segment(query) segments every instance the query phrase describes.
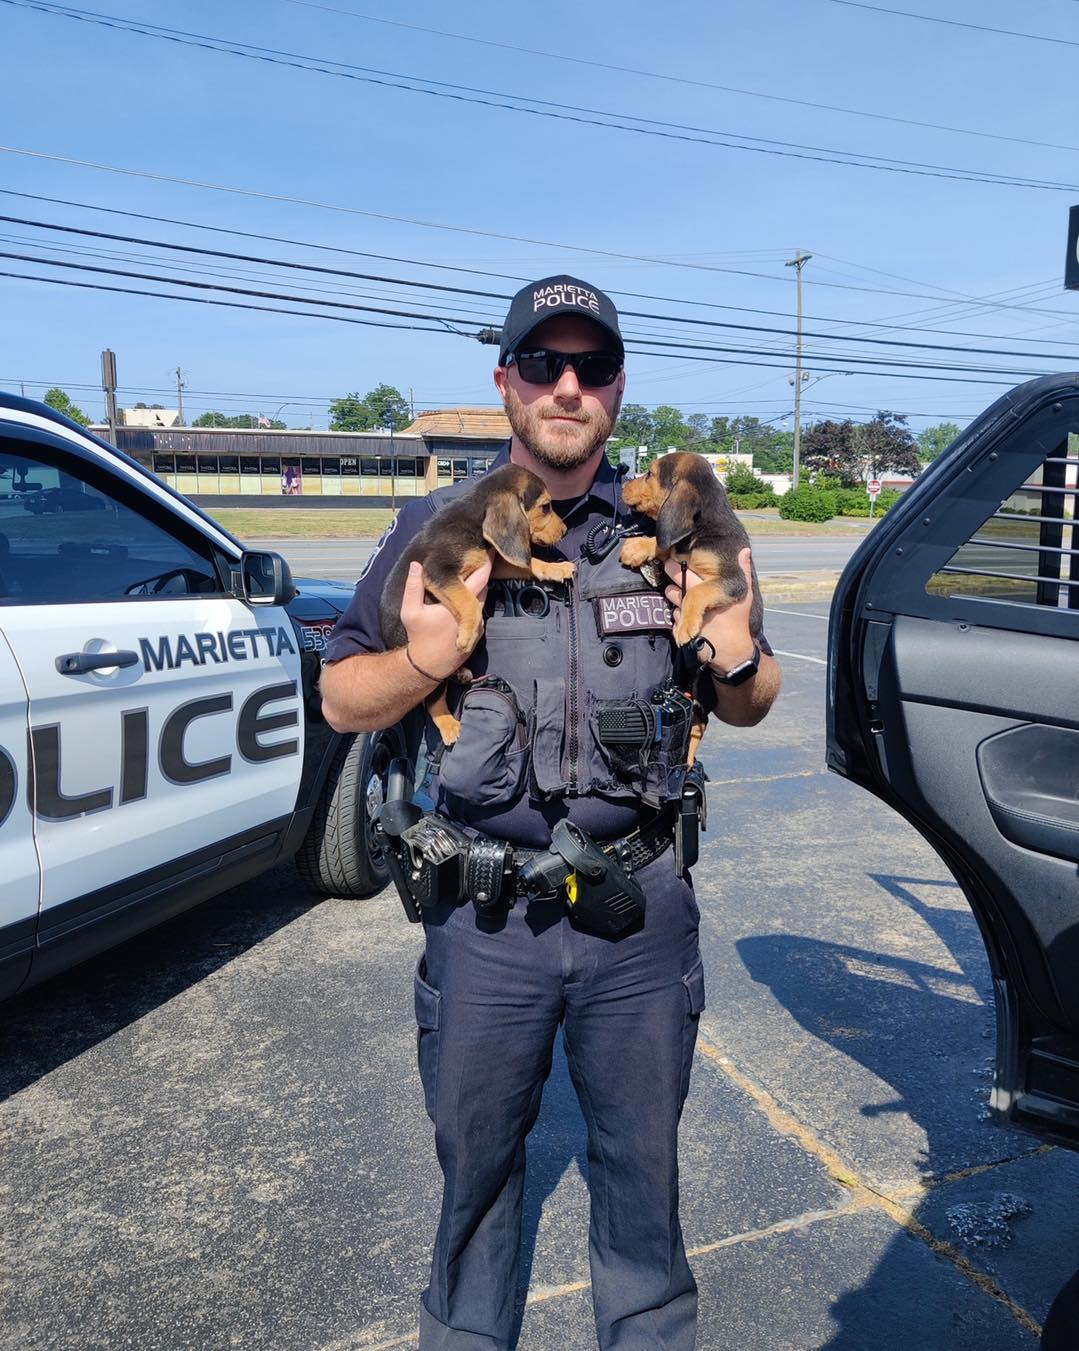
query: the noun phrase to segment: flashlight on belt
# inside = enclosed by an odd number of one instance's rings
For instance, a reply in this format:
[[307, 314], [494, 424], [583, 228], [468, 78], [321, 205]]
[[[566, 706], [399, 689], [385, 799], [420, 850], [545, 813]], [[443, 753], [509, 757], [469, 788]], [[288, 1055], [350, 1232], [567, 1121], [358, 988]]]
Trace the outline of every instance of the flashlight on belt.
[[575, 924], [586, 932], [615, 937], [643, 924], [645, 909], [645, 894], [628, 870], [615, 858], [610, 857], [584, 832], [567, 820], [561, 820], [553, 827], [551, 849], [525, 863], [519, 875], [529, 895], [551, 895], [560, 886], [564, 887], [567, 905]]

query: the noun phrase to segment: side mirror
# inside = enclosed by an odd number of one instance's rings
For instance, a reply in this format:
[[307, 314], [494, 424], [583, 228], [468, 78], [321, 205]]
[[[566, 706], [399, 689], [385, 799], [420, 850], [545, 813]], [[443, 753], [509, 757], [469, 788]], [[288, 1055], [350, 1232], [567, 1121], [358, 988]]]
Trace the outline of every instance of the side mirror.
[[241, 598], [251, 606], [285, 605], [297, 594], [287, 562], [278, 554], [270, 552], [244, 551], [240, 561]]

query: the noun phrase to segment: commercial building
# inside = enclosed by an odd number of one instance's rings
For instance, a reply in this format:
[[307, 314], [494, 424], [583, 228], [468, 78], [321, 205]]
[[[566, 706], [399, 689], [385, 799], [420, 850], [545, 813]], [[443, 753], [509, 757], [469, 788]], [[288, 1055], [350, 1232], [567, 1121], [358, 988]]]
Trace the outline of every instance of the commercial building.
[[[502, 409], [458, 408], [422, 413], [402, 432], [321, 432], [285, 430], [118, 426], [115, 444], [178, 490], [205, 506], [255, 505], [257, 500], [318, 506], [391, 505], [485, 471], [511, 432]], [[107, 427], [93, 429], [108, 438]]]

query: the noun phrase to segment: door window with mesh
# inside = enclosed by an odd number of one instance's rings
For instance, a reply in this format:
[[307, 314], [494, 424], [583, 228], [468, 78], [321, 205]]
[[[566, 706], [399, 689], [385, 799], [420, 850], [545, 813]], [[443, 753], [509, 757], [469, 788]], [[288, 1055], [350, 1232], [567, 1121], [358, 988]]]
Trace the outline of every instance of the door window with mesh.
[[1072, 433], [1046, 458], [1041, 467], [1011, 494], [928, 582], [926, 591], [937, 596], [964, 596], [1022, 604], [1079, 610], [1079, 530], [1076, 525], [1076, 512], [1079, 505], [1079, 434]]

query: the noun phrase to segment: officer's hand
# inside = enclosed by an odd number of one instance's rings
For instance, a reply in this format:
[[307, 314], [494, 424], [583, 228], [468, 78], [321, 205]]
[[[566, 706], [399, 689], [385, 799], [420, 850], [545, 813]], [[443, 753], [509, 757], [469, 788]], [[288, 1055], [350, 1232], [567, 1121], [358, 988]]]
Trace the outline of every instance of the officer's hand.
[[[743, 599], [725, 608], [712, 608], [706, 611], [701, 634], [715, 649], [714, 659], [709, 653], [709, 663], [722, 673], [749, 658], [753, 654], [754, 641], [750, 631], [750, 615], [753, 599], [751, 550], [747, 547], [739, 552], [739, 562], [747, 581], [747, 593]], [[669, 558], [665, 564], [666, 573], [674, 584], [666, 588], [665, 594], [678, 613], [682, 596], [682, 565]], [[693, 571], [686, 569], [686, 590], [701, 583], [702, 579]]]
[[[458, 621], [449, 609], [440, 603], [426, 601], [421, 564], [414, 561], [410, 566], [402, 597], [401, 618], [407, 635], [409, 650], [415, 664], [433, 677], [447, 678], [459, 668], [471, 648], [464, 652], [456, 646], [458, 631]], [[475, 597], [482, 608], [491, 571], [491, 564], [490, 559], [463, 581], [464, 585]], [[482, 623], [476, 637], [476, 642], [482, 634]]]

